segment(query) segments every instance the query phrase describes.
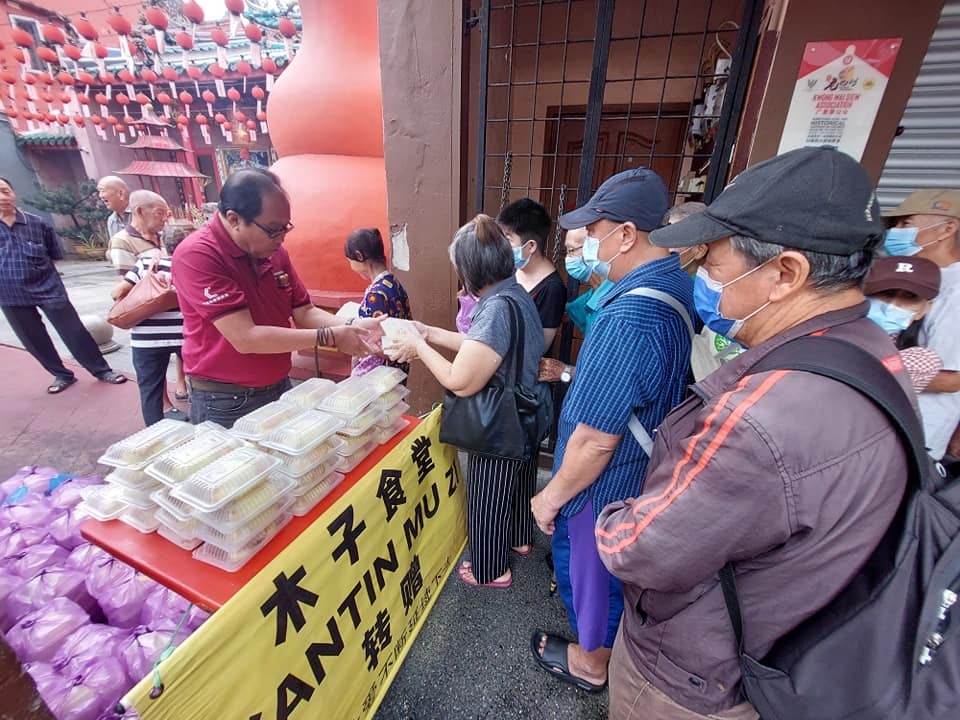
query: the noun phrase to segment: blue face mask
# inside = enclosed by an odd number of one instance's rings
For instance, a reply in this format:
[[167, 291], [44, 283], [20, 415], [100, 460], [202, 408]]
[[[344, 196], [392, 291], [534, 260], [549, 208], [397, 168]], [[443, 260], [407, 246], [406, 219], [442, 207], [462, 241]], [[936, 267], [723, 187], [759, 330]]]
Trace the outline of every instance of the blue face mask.
[[724, 317], [719, 310], [723, 289], [729, 286], [763, 267], [764, 263], [754, 268], [726, 283], [722, 283], [711, 278], [705, 267], [699, 268], [694, 279], [694, 305], [703, 322], [713, 331], [730, 339], [734, 339], [742, 328], [744, 323], [769, 305], [769, 301], [762, 305], [742, 319], [733, 319]]
[[879, 326], [889, 335], [896, 335], [907, 329], [913, 321], [915, 312], [875, 298], [869, 298], [870, 307], [867, 317]]
[[529, 261], [529, 257], [523, 257], [522, 246], [517, 247], [512, 247], [513, 252], [515, 268], [518, 270], [523, 268]]
[[614, 262], [620, 254], [619, 252], [612, 258], [608, 261], [599, 260], [599, 251], [601, 243], [607, 238], [623, 226], [623, 222], [601, 238], [597, 238], [593, 236], [589, 236], [585, 239], [583, 247], [583, 259], [592, 272], [602, 278], [607, 278], [609, 274], [612, 262]]
[[936, 240], [920, 245], [916, 240], [920, 231], [946, 224], [950, 220], [946, 220], [923, 228], [911, 227], [898, 227], [887, 229], [884, 238], [884, 250], [888, 256], [912, 256], [920, 252], [922, 248], [934, 243]]
[[565, 265], [568, 275], [581, 282], [587, 282], [592, 272], [590, 268], [581, 256], [575, 257], [567, 257], [565, 260]]

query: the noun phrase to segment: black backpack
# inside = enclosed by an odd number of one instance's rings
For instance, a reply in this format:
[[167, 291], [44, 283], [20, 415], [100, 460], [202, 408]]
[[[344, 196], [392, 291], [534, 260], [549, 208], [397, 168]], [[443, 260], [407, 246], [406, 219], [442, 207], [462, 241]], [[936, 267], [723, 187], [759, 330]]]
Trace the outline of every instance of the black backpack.
[[728, 563], [720, 572], [722, 590], [738, 642], [744, 692], [763, 720], [941, 720], [960, 717], [960, 512], [960, 481], [949, 481], [925, 451], [922, 426], [902, 387], [875, 357], [851, 343], [826, 337], [806, 337], [788, 342], [768, 355], [750, 370], [755, 373], [781, 369], [805, 371], [829, 377], [856, 389], [881, 407], [897, 430], [906, 450], [911, 473], [900, 509], [873, 555], [855, 577], [827, 606], [782, 638], [761, 662], [744, 652], [744, 633], [749, 637], [750, 627], [743, 627], [733, 565]]

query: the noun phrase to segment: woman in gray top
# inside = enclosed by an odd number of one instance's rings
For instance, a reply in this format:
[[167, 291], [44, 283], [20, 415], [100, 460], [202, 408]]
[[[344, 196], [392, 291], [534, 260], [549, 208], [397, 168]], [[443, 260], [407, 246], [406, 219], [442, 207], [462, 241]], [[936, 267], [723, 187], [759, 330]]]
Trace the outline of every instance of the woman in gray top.
[[[457, 231], [450, 246], [450, 258], [466, 291], [480, 298], [472, 316], [472, 325], [467, 335], [417, 323], [422, 336], [394, 348], [404, 362], [418, 358], [447, 390], [460, 397], [468, 397], [482, 390], [493, 377], [504, 372], [503, 361], [510, 356], [520, 337], [513, 336], [521, 330], [513, 327], [507, 297], [513, 299], [522, 320], [524, 350], [519, 371], [520, 382], [529, 388], [535, 383], [540, 358], [544, 350], [544, 338], [537, 309], [527, 292], [516, 282], [512, 248], [493, 218], [481, 214]], [[536, 454], [528, 461], [482, 456], [470, 453], [466, 475], [468, 539], [472, 562], [463, 562], [458, 571], [462, 580], [471, 585], [507, 587], [513, 582], [507, 554], [510, 547], [522, 556], [532, 552], [533, 523], [530, 505], [536, 482]], [[433, 346], [455, 351], [456, 355], [451, 363]]]

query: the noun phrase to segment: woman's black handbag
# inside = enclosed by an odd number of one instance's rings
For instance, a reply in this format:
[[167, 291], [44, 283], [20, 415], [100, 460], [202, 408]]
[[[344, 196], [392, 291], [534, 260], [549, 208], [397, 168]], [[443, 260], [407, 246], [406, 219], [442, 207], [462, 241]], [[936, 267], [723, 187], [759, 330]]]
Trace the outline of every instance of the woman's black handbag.
[[511, 317], [511, 329], [519, 329], [514, 353], [504, 361], [513, 360], [501, 373], [495, 373], [485, 387], [470, 397], [459, 397], [448, 391], [444, 400], [439, 437], [441, 441], [475, 454], [512, 459], [525, 460], [535, 454], [549, 430], [553, 412], [552, 397], [549, 385], [537, 381], [532, 389], [524, 387], [519, 380], [523, 358], [525, 326], [514, 300], [508, 296], [500, 295], [507, 303]]

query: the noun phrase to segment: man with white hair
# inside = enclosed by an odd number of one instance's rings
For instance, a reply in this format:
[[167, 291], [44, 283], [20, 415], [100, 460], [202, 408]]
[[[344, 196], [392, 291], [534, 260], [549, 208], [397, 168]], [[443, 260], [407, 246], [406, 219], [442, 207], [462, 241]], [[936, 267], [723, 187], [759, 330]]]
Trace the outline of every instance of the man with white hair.
[[108, 253], [108, 257], [120, 275], [125, 275], [136, 263], [138, 259], [159, 257], [161, 250], [160, 234], [170, 215], [170, 210], [165, 200], [157, 193], [147, 190], [136, 190], [129, 196], [130, 219], [128, 224], [119, 232], [111, 236]]
[[108, 236], [112, 237], [124, 229], [129, 222], [130, 217], [129, 200], [129, 188], [124, 180], [114, 175], [110, 175], [102, 178], [97, 185], [98, 194], [102, 202], [112, 211], [107, 220]]

